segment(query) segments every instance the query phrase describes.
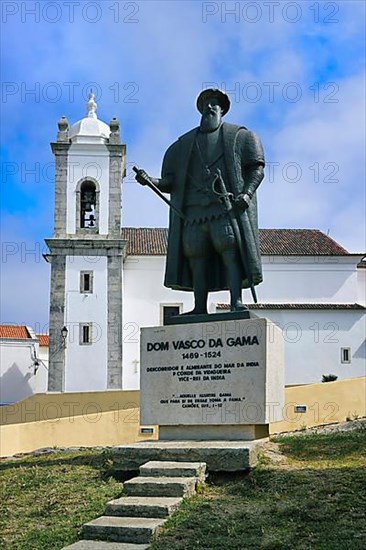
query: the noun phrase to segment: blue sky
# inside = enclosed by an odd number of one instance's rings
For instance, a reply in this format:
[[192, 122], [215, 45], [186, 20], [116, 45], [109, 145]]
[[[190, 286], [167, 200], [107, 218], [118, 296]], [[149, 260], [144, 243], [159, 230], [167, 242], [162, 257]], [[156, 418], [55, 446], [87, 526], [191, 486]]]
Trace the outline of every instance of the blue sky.
[[2, 298], [1, 322], [26, 323], [41, 331], [48, 323], [49, 267], [43, 260], [44, 239], [53, 235], [53, 159], [49, 144], [56, 138], [58, 117], [65, 114], [71, 124], [84, 116], [87, 90], [92, 86], [97, 96], [99, 118], [107, 122], [115, 115], [120, 119], [123, 140], [127, 145], [128, 174], [123, 186], [123, 224], [127, 226], [167, 226], [168, 213], [165, 205], [134, 182], [130, 167], [135, 163], [158, 177], [164, 151], [177, 136], [197, 125], [199, 116], [195, 108], [195, 96], [210, 82], [228, 91], [232, 104], [226, 121], [245, 125], [259, 134], [264, 145], [268, 164], [267, 175], [259, 191], [260, 227], [317, 228], [327, 233], [351, 252], [365, 251], [365, 82], [364, 77], [365, 5], [362, 1], [315, 2], [311, 1], [281, 2], [120, 1], [4, 1], [1, 6], [2, 35], [1, 40], [2, 66], [1, 127], [2, 166], [1, 202], [2, 244], [1, 282]]

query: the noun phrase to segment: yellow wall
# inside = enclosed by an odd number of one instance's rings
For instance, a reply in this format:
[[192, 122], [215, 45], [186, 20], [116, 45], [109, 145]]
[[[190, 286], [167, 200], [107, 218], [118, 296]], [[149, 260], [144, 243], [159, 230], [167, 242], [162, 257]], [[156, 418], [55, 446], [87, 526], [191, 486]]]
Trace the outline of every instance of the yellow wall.
[[158, 436], [156, 428], [153, 435], [140, 435], [139, 412], [139, 391], [109, 391], [103, 392], [45, 394], [34, 395], [18, 404], [1, 408], [0, 445], [0, 456], [10, 456], [14, 454], [26, 452], [45, 447], [67, 447], [110, 446], [154, 439]]
[[[109, 391], [107, 392], [61, 393], [42, 394], [34, 395], [23, 401], [0, 409], [0, 457], [9, 456], [45, 447], [71, 447], [114, 446], [138, 441], [156, 439], [157, 435], [156, 427], [153, 435], [141, 435], [139, 421], [139, 391]], [[343, 421], [347, 418], [366, 416], [366, 377], [326, 383], [287, 387], [285, 393], [284, 421], [270, 424], [270, 434]], [[306, 405], [307, 413], [294, 413], [295, 405]]]
[[98, 416], [98, 414], [109, 411], [119, 411], [122, 413], [126, 409], [138, 409], [140, 401], [140, 391], [132, 391], [110, 390], [111, 391], [89, 392], [49, 393], [35, 394], [13, 405], [6, 406], [0, 408], [0, 425], [21, 423], [66, 418], [81, 416]]
[[[348, 418], [362, 417], [366, 416], [366, 377], [356, 378], [324, 383], [286, 387], [285, 396], [284, 419], [283, 421], [270, 424], [270, 434], [299, 430], [305, 427], [309, 427], [345, 421]], [[305, 413], [295, 413], [293, 408], [297, 405], [304, 405], [308, 408]]]

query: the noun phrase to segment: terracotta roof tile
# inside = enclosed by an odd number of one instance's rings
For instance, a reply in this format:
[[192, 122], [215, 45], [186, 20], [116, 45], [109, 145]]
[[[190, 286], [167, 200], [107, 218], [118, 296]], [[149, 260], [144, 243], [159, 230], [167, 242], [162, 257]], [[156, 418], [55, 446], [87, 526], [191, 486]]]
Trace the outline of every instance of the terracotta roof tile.
[[27, 329], [26, 326], [8, 325], [0, 325], [0, 338], [18, 339], [20, 340], [27, 339], [31, 338], [30, 334], [29, 334]]
[[[266, 255], [349, 255], [348, 251], [328, 236], [318, 230], [312, 229], [259, 229], [261, 254]], [[122, 238], [127, 241], [127, 255], [166, 255], [168, 229], [164, 228], [137, 228], [127, 227], [122, 229]]]
[[122, 238], [127, 241], [127, 254], [132, 255], [166, 255], [167, 241], [168, 230], [165, 228], [131, 228], [127, 227], [122, 229]]
[[[296, 309], [297, 310], [301, 309], [312, 310], [324, 310], [328, 309], [335, 310], [365, 310], [366, 308], [365, 306], [356, 303], [352, 304], [348, 303], [341, 304], [343, 303], [259, 303], [255, 304], [247, 304], [248, 309], [253, 310], [257, 309], [258, 310], [264, 309], [281, 310], [281, 309], [292, 310]], [[216, 305], [217, 309], [221, 311], [231, 309], [229, 304], [220, 303]]]
[[36, 336], [39, 342], [39, 346], [42, 347], [49, 347], [49, 335], [47, 334], [37, 334]]
[[327, 235], [318, 230], [312, 229], [259, 229], [260, 239], [261, 254], [276, 255], [349, 255], [348, 251]]

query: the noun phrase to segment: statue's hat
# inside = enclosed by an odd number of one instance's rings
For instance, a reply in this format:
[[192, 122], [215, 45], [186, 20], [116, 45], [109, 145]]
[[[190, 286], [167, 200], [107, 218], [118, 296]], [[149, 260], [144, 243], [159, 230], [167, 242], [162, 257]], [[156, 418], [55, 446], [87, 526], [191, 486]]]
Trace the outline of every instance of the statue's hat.
[[223, 111], [223, 116], [229, 111], [230, 107], [230, 99], [226, 93], [219, 89], [210, 88], [204, 90], [198, 95], [196, 103], [197, 108], [202, 115], [203, 111], [203, 107], [205, 100], [211, 97], [214, 97], [219, 100], [220, 105]]

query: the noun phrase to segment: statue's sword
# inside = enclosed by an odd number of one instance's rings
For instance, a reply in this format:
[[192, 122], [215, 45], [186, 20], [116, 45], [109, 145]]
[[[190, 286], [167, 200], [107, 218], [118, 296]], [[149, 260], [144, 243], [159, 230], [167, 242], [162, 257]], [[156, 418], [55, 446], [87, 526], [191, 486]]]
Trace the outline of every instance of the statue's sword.
[[[185, 215], [166, 198], [163, 194], [150, 179], [147, 176], [146, 181], [146, 185], [164, 201], [168, 206], [174, 210], [179, 217], [184, 220], [186, 219]], [[140, 170], [135, 166], [132, 167], [133, 171], [137, 174]]]
[[[232, 193], [228, 192], [226, 188], [225, 183], [222, 177], [221, 171], [218, 167], [212, 185], [212, 190], [220, 199], [230, 220], [231, 224], [239, 250], [240, 258], [250, 285], [251, 294], [255, 303], [257, 303], [257, 298], [252, 278], [249, 271], [246, 253], [246, 243], [244, 238], [242, 237], [238, 222], [234, 213], [232, 201], [234, 197]], [[216, 181], [219, 185], [219, 191], [215, 190]], [[245, 211], [243, 212], [247, 215]]]

